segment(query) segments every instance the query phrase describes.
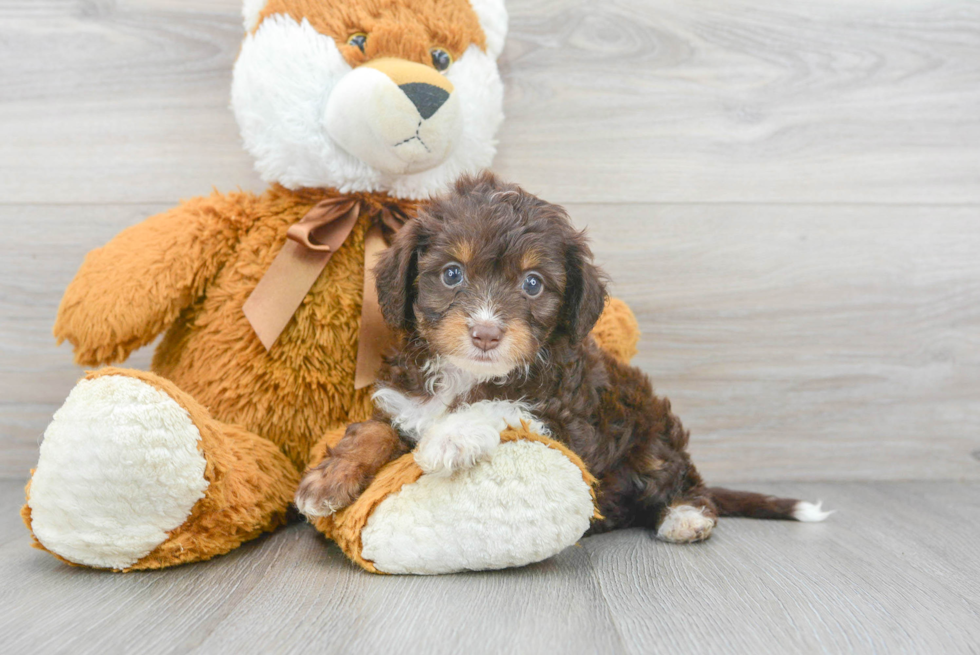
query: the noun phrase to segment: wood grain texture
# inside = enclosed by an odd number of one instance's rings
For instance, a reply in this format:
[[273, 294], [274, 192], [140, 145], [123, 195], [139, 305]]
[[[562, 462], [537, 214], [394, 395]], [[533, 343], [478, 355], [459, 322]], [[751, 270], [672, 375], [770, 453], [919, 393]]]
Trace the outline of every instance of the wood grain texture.
[[613, 278], [615, 292], [634, 308], [644, 333], [635, 363], [650, 374], [659, 392], [670, 398], [692, 436], [693, 458], [710, 481], [804, 479], [979, 479], [980, 467], [970, 453], [980, 447], [980, 215], [975, 208], [876, 206], [723, 205], [619, 206], [569, 206], [578, 224], [589, 226], [599, 259]]
[[[99, 247], [122, 229], [167, 208], [163, 205], [75, 206], [46, 205], [42, 206], [0, 205], [0, 225], [3, 231], [2, 256], [0, 260], [0, 477], [20, 478], [36, 463], [38, 447], [45, 428], [74, 385], [84, 374], [84, 369], [74, 366], [70, 345], [56, 347], [52, 329], [61, 295], [89, 250]], [[127, 365], [148, 369], [152, 350], [148, 348], [137, 352]]]
[[0, 60], [19, 63], [5, 66], [0, 91], [0, 202], [174, 202], [212, 189], [263, 188], [242, 145], [229, 107], [231, 71], [243, 34], [239, 0], [201, 3], [184, 0], [44, 0], [38, 1], [0, 0]]
[[975, 483], [784, 484], [759, 486], [758, 490], [823, 499], [840, 511], [823, 525], [724, 519], [710, 542], [693, 546], [664, 545], [638, 529], [591, 537], [545, 563], [509, 571], [434, 577], [371, 576], [353, 567], [309, 526], [296, 524], [211, 562], [156, 572], [119, 575], [68, 567], [31, 548], [14, 512], [21, 491], [18, 482], [0, 482], [0, 633], [9, 652], [260, 653], [278, 652], [521, 653], [679, 653], [839, 652], [968, 653], [980, 642], [980, 550], [980, 487]]
[[[692, 432], [693, 457], [709, 481], [980, 479], [980, 463], [970, 453], [980, 448], [980, 238], [975, 209], [958, 207], [683, 205], [569, 205], [576, 223], [589, 227], [598, 257], [614, 280], [614, 293], [627, 300], [639, 317], [644, 334], [636, 363], [648, 372]], [[0, 476], [19, 478], [34, 464], [43, 429], [83, 371], [72, 364], [69, 345], [56, 348], [50, 331], [62, 292], [87, 251], [103, 243], [122, 228], [166, 207], [162, 205], [56, 206], [0, 206], [0, 225], [5, 225], [5, 256], [0, 262], [0, 399]], [[134, 367], [147, 367], [151, 350], [143, 349], [130, 361]]]
[[684, 549], [642, 539], [632, 530], [584, 541], [618, 630], [632, 653], [670, 652], [731, 653], [819, 652], [832, 653], [974, 653], [980, 641], [980, 557], [973, 525], [980, 516], [980, 491], [975, 484], [833, 484], [765, 485], [764, 492], [823, 499], [839, 511], [823, 524], [809, 524], [723, 519], [709, 543]]
[[[863, 202], [980, 203], [980, 5], [969, 0], [859, 0], [761, 2], [738, 0], [684, 3], [665, 0], [510, 0], [511, 34], [501, 63], [506, 86], [506, 113], [496, 167], [535, 190], [561, 202]], [[219, 188], [260, 188], [249, 157], [242, 151], [228, 103], [231, 72], [242, 34], [237, 1], [138, 0], [0, 0], [0, 59], [19, 63], [4, 68], [0, 97], [0, 202], [167, 202]]]
[[966, 0], [852, 0], [760, 2], [756, 0], [677, 2], [666, 0], [540, 0], [510, 3], [512, 27], [506, 52], [507, 112], [496, 167], [545, 195], [566, 202], [865, 202], [976, 203], [980, 198], [980, 4]]

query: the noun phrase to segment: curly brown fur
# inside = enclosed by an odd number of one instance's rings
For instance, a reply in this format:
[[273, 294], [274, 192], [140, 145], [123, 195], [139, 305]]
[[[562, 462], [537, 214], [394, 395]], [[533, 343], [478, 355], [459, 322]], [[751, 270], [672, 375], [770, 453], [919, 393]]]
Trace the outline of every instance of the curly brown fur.
[[447, 415], [486, 400], [517, 411], [525, 411], [555, 438], [577, 453], [600, 482], [598, 500], [603, 518], [592, 525], [595, 532], [640, 525], [657, 531], [661, 538], [679, 543], [707, 539], [719, 514], [792, 519], [797, 500], [769, 499], [757, 494], [706, 488], [687, 452], [688, 434], [666, 400], [655, 395], [647, 375], [605, 353], [589, 335], [606, 302], [605, 277], [595, 265], [584, 233], [574, 230], [564, 210], [486, 174], [458, 181], [453, 195], [431, 202], [396, 239], [377, 267], [379, 299], [386, 320], [405, 335], [400, 348], [386, 358], [375, 399], [382, 410], [378, 417], [390, 419], [408, 445], [418, 442], [417, 461], [428, 436]]

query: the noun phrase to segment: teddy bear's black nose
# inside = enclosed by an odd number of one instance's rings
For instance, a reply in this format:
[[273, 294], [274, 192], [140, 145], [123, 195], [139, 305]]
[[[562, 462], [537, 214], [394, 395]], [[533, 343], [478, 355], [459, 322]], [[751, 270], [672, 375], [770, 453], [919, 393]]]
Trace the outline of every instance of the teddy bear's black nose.
[[436, 113], [449, 97], [449, 93], [441, 88], [427, 83], [408, 83], [398, 86], [412, 102], [415, 106], [423, 119], [427, 119]]

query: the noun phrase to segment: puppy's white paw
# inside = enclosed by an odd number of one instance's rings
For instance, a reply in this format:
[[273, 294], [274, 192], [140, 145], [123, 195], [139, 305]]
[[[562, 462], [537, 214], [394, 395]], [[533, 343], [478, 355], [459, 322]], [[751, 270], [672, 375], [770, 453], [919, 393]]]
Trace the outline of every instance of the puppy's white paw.
[[460, 469], [470, 468], [478, 462], [487, 458], [500, 441], [499, 429], [495, 426], [480, 422], [469, 422], [461, 420], [462, 416], [451, 415], [428, 431], [419, 442], [414, 454], [415, 461], [425, 474], [436, 476], [445, 477]]
[[709, 537], [716, 523], [715, 519], [704, 514], [704, 509], [686, 505], [671, 507], [657, 531], [657, 537], [662, 540], [673, 543], [688, 543], [702, 541]]

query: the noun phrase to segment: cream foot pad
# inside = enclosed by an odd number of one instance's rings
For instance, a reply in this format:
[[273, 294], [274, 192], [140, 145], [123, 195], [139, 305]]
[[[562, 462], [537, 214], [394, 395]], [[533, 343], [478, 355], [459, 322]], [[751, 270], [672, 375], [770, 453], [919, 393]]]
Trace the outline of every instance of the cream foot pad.
[[386, 573], [435, 574], [514, 567], [547, 559], [580, 540], [596, 514], [592, 479], [577, 456], [555, 442], [523, 431], [507, 432], [489, 460], [445, 478], [422, 475], [409, 454], [383, 470], [373, 484], [353, 506], [337, 514], [331, 535], [355, 561], [369, 570]]
[[203, 497], [208, 484], [204, 476], [206, 460], [197, 447], [201, 435], [185, 409], [165, 393], [133, 377], [107, 375], [79, 382], [45, 431], [38, 464], [30, 486], [29, 506], [33, 533], [45, 548], [71, 562], [99, 568], [122, 569], [131, 566], [168, 538], [168, 533], [184, 523], [196, 502]]

